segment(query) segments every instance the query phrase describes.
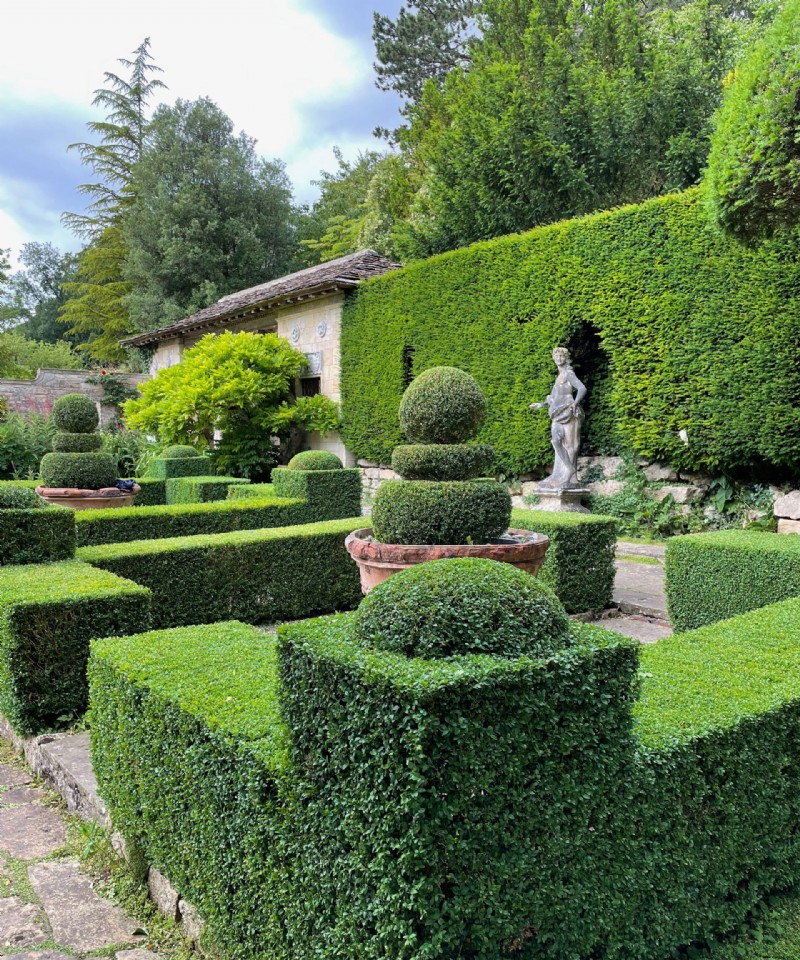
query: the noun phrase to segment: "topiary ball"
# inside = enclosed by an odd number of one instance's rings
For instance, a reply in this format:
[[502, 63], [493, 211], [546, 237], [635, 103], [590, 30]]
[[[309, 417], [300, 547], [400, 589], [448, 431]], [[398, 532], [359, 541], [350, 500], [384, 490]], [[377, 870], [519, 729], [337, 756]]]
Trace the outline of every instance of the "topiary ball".
[[36, 494], [35, 490], [30, 488], [15, 486], [9, 483], [0, 485], [0, 510], [7, 509], [22, 510], [43, 508], [47, 506], [46, 502]]
[[482, 391], [472, 376], [461, 370], [451, 367], [434, 367], [420, 374], [405, 391], [399, 409], [399, 417], [402, 430], [409, 439], [419, 443], [436, 444], [464, 443], [476, 434], [486, 412], [486, 403]]
[[486, 654], [508, 657], [526, 656], [547, 657], [570, 645], [569, 619], [554, 593], [538, 579], [508, 564], [477, 558], [460, 558], [426, 562], [396, 573], [369, 593], [361, 603], [355, 616], [355, 637], [359, 645], [427, 659], [436, 659], [466, 654]]
[[92, 433], [98, 426], [99, 418], [95, 403], [88, 397], [81, 394], [74, 393], [62, 396], [53, 404], [52, 415], [57, 429], [62, 432], [85, 434]]
[[343, 465], [340, 459], [335, 455], [327, 451], [319, 451], [309, 450], [297, 454], [291, 459], [287, 465], [288, 469], [317, 471], [343, 469]]
[[193, 447], [186, 445], [173, 445], [164, 449], [159, 455], [161, 458], [180, 459], [200, 456], [200, 453]]

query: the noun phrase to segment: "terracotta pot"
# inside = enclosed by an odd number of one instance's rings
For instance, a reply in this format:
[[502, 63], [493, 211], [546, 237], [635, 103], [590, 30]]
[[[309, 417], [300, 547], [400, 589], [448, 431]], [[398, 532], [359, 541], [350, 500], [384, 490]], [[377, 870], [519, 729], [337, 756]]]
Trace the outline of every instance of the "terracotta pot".
[[[405, 545], [381, 543], [371, 539], [372, 528], [362, 528], [351, 533], [345, 540], [346, 549], [359, 567], [362, 591], [365, 595], [396, 572], [420, 563], [444, 558], [475, 557], [509, 563], [535, 576], [543, 564], [549, 544], [549, 538], [544, 535], [524, 530], [512, 529], [508, 531], [509, 539], [483, 544], [451, 545]], [[514, 542], [510, 537], [525, 537], [520, 541]]]
[[131, 491], [124, 491], [115, 487], [101, 488], [96, 490], [73, 488], [46, 488], [40, 486], [36, 488], [36, 493], [48, 503], [67, 507], [78, 510], [91, 509], [102, 509], [131, 506], [141, 489], [137, 484]]

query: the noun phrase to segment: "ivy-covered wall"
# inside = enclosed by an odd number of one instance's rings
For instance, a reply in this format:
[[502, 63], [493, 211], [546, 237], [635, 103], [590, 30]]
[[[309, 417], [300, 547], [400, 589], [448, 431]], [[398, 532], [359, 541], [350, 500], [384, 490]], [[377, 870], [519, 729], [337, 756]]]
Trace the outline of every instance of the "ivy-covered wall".
[[495, 446], [498, 469], [510, 474], [525, 473], [552, 462], [547, 415], [528, 411], [530, 402], [543, 399], [553, 381], [552, 347], [566, 343], [573, 351], [575, 368], [590, 388], [585, 437], [591, 449], [607, 453], [628, 450], [679, 469], [731, 470], [773, 467], [783, 473], [797, 472], [800, 456], [800, 245], [795, 234], [750, 248], [726, 237], [712, 224], [701, 191], [691, 191], [478, 244], [423, 261], [364, 284], [345, 304], [342, 331], [343, 439], [357, 456], [386, 463], [394, 446], [401, 441], [396, 410], [409, 379], [432, 365], [454, 365], [471, 372], [486, 393], [489, 413], [478, 440]]

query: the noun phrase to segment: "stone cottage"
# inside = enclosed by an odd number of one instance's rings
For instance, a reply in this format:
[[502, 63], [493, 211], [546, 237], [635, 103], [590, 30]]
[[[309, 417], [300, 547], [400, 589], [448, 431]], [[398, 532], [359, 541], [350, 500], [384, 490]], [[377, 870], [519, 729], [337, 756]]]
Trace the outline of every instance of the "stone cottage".
[[[309, 396], [322, 393], [338, 403], [340, 399], [340, 339], [342, 310], [346, 296], [364, 280], [381, 275], [401, 266], [371, 250], [363, 250], [226, 296], [195, 314], [170, 325], [123, 340], [123, 345], [153, 350], [150, 374], [178, 363], [184, 350], [190, 348], [204, 335], [228, 330], [279, 334], [307, 356], [308, 366], [296, 384], [297, 395]], [[336, 435], [310, 435], [311, 448], [330, 450], [342, 458], [346, 465], [353, 465], [354, 459]]]

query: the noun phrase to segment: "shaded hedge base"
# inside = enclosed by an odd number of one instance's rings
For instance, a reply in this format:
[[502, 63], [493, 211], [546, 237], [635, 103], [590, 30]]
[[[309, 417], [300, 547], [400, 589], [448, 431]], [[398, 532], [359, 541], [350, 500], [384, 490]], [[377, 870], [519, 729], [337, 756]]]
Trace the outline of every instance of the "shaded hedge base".
[[95, 772], [116, 825], [193, 902], [234, 958], [358, 957], [415, 960], [594, 957], [606, 960], [664, 960], [675, 947], [731, 929], [768, 891], [800, 882], [800, 765], [791, 762], [800, 734], [800, 598], [642, 648], [616, 635], [576, 622], [570, 628], [577, 645], [546, 660], [473, 656], [428, 662], [361, 648], [351, 640], [351, 614], [280, 627], [279, 639], [234, 622], [95, 642], [90, 667]]

